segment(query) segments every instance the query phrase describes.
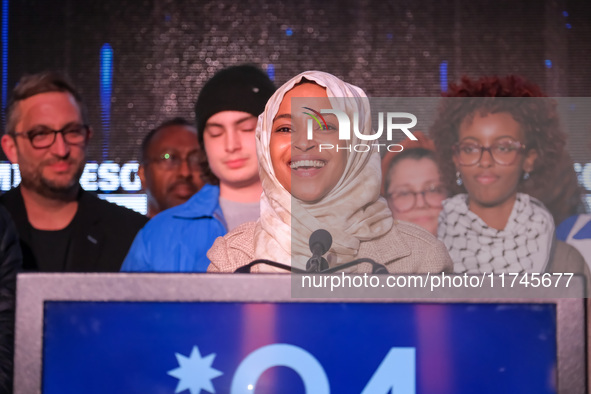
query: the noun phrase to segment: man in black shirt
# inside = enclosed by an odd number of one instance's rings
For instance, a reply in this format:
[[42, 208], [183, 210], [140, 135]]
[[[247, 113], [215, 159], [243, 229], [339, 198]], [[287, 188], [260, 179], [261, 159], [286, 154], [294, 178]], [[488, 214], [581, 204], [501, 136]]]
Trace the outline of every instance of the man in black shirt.
[[23, 77], [12, 93], [11, 99], [7, 109], [6, 133], [1, 140], [3, 150], [11, 163], [18, 163], [21, 176], [21, 185], [0, 197], [0, 202], [6, 206], [16, 224], [23, 253], [23, 269], [51, 272], [67, 271], [80, 272], [118, 271], [132, 241], [147, 219], [138, 213], [101, 200], [81, 188], [79, 182], [86, 160], [86, 149], [93, 130], [88, 126], [87, 115], [80, 96], [70, 83], [58, 74], [48, 72]]

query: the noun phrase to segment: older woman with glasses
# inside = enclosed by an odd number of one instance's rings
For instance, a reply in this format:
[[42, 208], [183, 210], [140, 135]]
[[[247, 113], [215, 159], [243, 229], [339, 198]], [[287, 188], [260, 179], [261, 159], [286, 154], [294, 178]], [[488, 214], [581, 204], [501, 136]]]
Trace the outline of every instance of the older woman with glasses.
[[476, 80], [464, 78], [460, 84], [451, 86], [449, 91], [441, 104], [437, 118], [430, 132], [439, 153], [439, 167], [447, 187], [457, 194], [444, 202], [437, 235], [445, 242], [454, 263], [454, 271], [458, 273], [500, 272], [584, 272], [584, 261], [578, 252], [571, 247], [555, 239], [555, 228], [552, 216], [540, 201], [522, 192], [528, 183], [541, 184], [562, 155], [565, 143], [565, 134], [561, 131], [554, 102], [544, 96], [537, 86], [516, 75], [503, 78], [487, 77]]
[[435, 157], [433, 141], [419, 132], [414, 133], [418, 141], [407, 140], [402, 143], [404, 150], [398, 153], [390, 153], [383, 157], [382, 163], [384, 178], [384, 195], [395, 219], [413, 223], [423, 228], [437, 236], [438, 218], [442, 208], [442, 202], [447, 196], [447, 189], [442, 183]]

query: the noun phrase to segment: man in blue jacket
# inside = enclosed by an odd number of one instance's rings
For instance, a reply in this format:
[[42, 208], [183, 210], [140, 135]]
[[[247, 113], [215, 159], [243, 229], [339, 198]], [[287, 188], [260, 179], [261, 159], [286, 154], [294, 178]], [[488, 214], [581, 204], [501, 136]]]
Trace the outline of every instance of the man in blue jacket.
[[185, 203], [158, 214], [138, 233], [122, 266], [122, 271], [149, 272], [205, 272], [209, 263], [206, 253], [217, 238], [243, 223], [257, 220], [259, 216], [259, 202], [262, 190], [258, 172], [258, 163], [255, 141], [255, 132], [258, 115], [263, 112], [266, 102], [276, 89], [264, 72], [253, 66], [244, 65], [227, 68], [218, 72], [203, 87], [195, 104], [196, 124], [200, 146], [204, 148], [207, 160], [202, 163], [203, 178], [209, 183]]

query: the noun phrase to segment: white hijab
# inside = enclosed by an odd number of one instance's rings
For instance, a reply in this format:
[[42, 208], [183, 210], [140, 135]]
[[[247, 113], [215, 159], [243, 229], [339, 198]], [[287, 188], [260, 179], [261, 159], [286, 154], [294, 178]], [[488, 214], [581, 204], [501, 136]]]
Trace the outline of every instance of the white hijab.
[[[372, 146], [370, 152], [361, 153], [352, 151], [348, 156], [345, 170], [336, 186], [319, 202], [311, 204], [296, 199], [281, 185], [275, 176], [270, 154], [270, 143], [273, 121], [285, 94], [304, 78], [326, 88], [327, 94], [333, 108], [345, 111], [353, 121], [353, 112], [359, 112], [359, 128], [363, 134], [371, 134], [371, 117], [368, 98], [360, 88], [346, 83], [330, 74], [317, 71], [307, 71], [296, 76], [279, 88], [269, 100], [263, 113], [259, 116], [256, 133], [256, 142], [259, 161], [259, 171], [263, 189], [261, 200], [261, 215], [255, 230], [255, 258], [272, 260], [303, 269], [311, 254], [308, 243], [310, 235], [317, 229], [327, 229], [334, 239], [328, 257], [331, 266], [355, 260], [361, 243], [380, 237], [390, 231], [393, 225], [393, 218], [385, 200], [380, 197], [381, 169], [379, 152]], [[372, 141], [362, 141], [353, 134], [351, 144], [366, 143], [371, 146]]]

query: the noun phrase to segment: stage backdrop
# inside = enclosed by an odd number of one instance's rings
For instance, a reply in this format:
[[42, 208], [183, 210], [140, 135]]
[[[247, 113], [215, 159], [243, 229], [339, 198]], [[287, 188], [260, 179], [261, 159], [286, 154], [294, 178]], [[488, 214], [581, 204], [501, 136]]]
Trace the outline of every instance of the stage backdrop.
[[[372, 97], [436, 97], [461, 75], [520, 74], [541, 85], [549, 95], [564, 97], [590, 96], [591, 90], [591, 23], [591, 5], [588, 1], [546, 0], [513, 1], [475, 0], [370, 1], [366, 0], [281, 2], [260, 0], [230, 1], [111, 0], [93, 1], [59, 0], [2, 0], [2, 119], [8, 94], [22, 74], [52, 69], [67, 73], [79, 87], [88, 105], [95, 134], [90, 146], [89, 164], [82, 180], [83, 187], [103, 193], [140, 193], [140, 183], [135, 175], [140, 141], [146, 133], [160, 122], [174, 116], [193, 118], [193, 105], [204, 82], [221, 68], [242, 63], [253, 63], [263, 68], [278, 85], [301, 71], [315, 69], [329, 72], [363, 88]], [[591, 167], [585, 167], [591, 160], [590, 123], [572, 113], [565, 122], [570, 139], [568, 146], [587, 189], [591, 189]], [[0, 189], [5, 191], [19, 182], [18, 172], [4, 161], [0, 166]], [[145, 198], [135, 207], [145, 209]]]

